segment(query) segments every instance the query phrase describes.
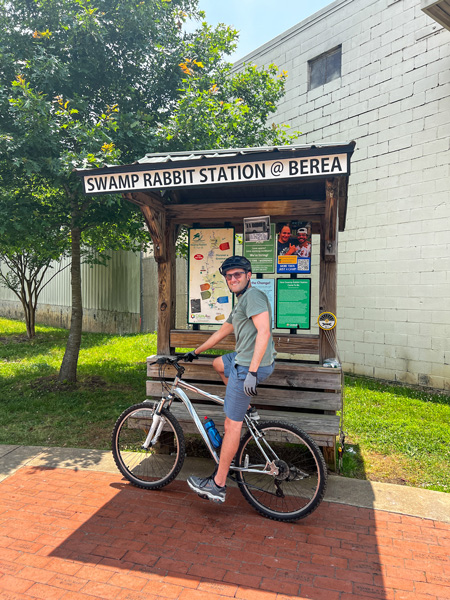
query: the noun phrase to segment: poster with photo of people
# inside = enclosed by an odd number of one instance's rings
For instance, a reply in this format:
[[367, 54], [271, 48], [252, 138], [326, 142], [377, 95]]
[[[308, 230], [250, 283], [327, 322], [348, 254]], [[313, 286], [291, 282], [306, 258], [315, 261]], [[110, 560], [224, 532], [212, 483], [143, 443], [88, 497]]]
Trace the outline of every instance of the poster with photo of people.
[[291, 222], [279, 223], [277, 227], [277, 273], [292, 274], [311, 272], [311, 245], [312, 227], [310, 222], [300, 221], [289, 221]]

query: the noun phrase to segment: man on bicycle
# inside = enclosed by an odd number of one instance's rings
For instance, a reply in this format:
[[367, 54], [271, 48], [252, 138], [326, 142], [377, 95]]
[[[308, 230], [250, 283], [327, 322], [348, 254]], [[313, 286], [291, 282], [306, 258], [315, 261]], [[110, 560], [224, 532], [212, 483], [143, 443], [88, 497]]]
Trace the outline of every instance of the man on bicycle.
[[185, 356], [186, 360], [191, 361], [200, 353], [213, 347], [234, 331], [236, 340], [235, 352], [218, 357], [213, 362], [213, 366], [219, 374], [226, 386], [224, 408], [225, 416], [225, 433], [220, 454], [220, 461], [217, 469], [210, 477], [202, 478], [192, 476], [187, 479], [189, 487], [200, 495], [205, 496], [216, 502], [224, 502], [226, 493], [226, 481], [231, 463], [238, 449], [244, 417], [249, 407], [249, 397], [257, 395], [256, 386], [269, 377], [273, 371], [276, 354], [271, 329], [271, 307], [267, 296], [259, 290], [251, 286], [252, 267], [250, 261], [242, 256], [233, 256], [226, 259], [219, 270], [225, 278], [230, 291], [236, 295], [237, 302], [226, 322], [199, 347]]

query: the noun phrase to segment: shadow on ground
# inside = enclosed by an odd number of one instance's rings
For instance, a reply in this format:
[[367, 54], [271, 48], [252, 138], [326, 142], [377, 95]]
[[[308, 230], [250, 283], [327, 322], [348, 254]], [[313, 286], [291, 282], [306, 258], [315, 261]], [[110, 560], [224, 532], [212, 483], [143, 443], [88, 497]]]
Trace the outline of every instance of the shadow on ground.
[[[264, 599], [310, 598], [320, 600], [326, 593], [327, 600], [376, 598], [387, 599], [384, 582], [388, 566], [399, 564], [412, 555], [408, 540], [402, 540], [402, 547], [394, 547], [389, 527], [401, 522], [401, 515], [325, 502], [308, 518], [295, 524], [271, 521], [260, 516], [246, 503], [236, 488], [228, 489], [226, 505], [218, 506], [200, 499], [189, 491], [184, 481], [176, 481], [159, 492], [137, 489], [114, 474], [27, 466], [2, 483], [2, 505], [14, 502], [6, 511], [13, 538], [22, 535], [24, 539], [16, 541], [22, 552], [32, 555], [47, 557], [50, 563], [42, 568], [60, 569], [46, 584], [104, 597], [114, 597], [125, 589], [133, 593], [133, 600], [144, 599], [150, 593], [158, 596], [177, 598], [186, 588], [198, 590], [195, 598], [204, 599], [226, 597], [257, 598], [253, 591], [264, 592]], [[1, 516], [3, 536], [6, 532], [4, 511]]]
[[[450, 524], [379, 510], [347, 505], [346, 501], [356, 503], [356, 498], [344, 498], [346, 480], [340, 480], [343, 497], [333, 502], [325, 502], [309, 517], [294, 524], [271, 521], [260, 516], [246, 502], [236, 488], [228, 488], [226, 504], [219, 506], [200, 499], [188, 489], [186, 482], [177, 480], [160, 491], [147, 491], [134, 487], [114, 472], [97, 472], [98, 452], [86, 453], [84, 460], [91, 469], [53, 468], [46, 466], [24, 466], [0, 484], [0, 590], [20, 590], [33, 597], [61, 597], [65, 590], [87, 596], [136, 600], [155, 598], [176, 598], [180, 600], [224, 600], [227, 596], [248, 600], [290, 600], [296, 598], [318, 600], [356, 600], [429, 597], [448, 597], [450, 557], [448, 553]], [[70, 457], [55, 455], [53, 448], [50, 455], [39, 455], [39, 461], [70, 463]], [[333, 477], [332, 486], [339, 485], [339, 479]]]

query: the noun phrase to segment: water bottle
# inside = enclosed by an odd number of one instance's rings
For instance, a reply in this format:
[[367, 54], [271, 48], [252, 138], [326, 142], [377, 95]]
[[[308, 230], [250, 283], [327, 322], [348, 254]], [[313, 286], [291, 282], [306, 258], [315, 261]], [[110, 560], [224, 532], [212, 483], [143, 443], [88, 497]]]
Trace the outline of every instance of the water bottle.
[[217, 429], [212, 419], [205, 416], [204, 419], [205, 419], [204, 426], [208, 436], [212, 444], [216, 449], [220, 448], [222, 443], [222, 439], [220, 434]]

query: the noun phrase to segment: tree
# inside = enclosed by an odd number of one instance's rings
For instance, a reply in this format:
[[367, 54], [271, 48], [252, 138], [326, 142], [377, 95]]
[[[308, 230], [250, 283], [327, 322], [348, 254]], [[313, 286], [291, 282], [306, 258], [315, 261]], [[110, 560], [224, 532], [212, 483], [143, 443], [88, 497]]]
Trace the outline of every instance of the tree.
[[[70, 233], [71, 254], [72, 310], [71, 328], [59, 376], [60, 381], [75, 381], [82, 323], [81, 276], [81, 253], [85, 244], [102, 251], [120, 248], [134, 249], [143, 243], [142, 216], [128, 203], [117, 197], [91, 198], [83, 195], [74, 168], [133, 162], [145, 154], [162, 148], [199, 147], [204, 141], [207, 146], [273, 141], [284, 138], [276, 129], [262, 127], [284, 89], [282, 77], [275, 82], [273, 67], [266, 73], [251, 69], [229, 80], [230, 66], [223, 58], [234, 50], [237, 32], [223, 25], [213, 28], [204, 23], [191, 33], [185, 32], [183, 24], [186, 19], [203, 19], [205, 15], [197, 10], [197, 0], [10, 0], [0, 0], [0, 170], [4, 181], [39, 177], [55, 190], [53, 207]], [[214, 118], [199, 119], [197, 130], [187, 115], [196, 110], [211, 112]], [[217, 124], [213, 134], [208, 133], [212, 121]]]
[[[8, 190], [1, 188], [0, 203], [0, 283], [12, 291], [19, 299], [23, 307], [28, 338], [35, 337], [35, 316], [38, 299], [45, 286], [65, 268], [60, 261], [57, 268], [53, 264], [68, 253], [68, 240], [67, 231], [58, 227], [58, 222], [47, 205], [46, 198], [52, 192], [35, 181], [26, 183], [25, 189], [18, 187]], [[28, 194], [32, 187], [32, 195]], [[53, 274], [48, 277], [53, 269]]]
[[[15, 94], [10, 99], [10, 112], [14, 125], [11, 135], [4, 136], [3, 143], [10, 161], [2, 161], [3, 173], [7, 186], [16, 179], [38, 178], [46, 182], [51, 192], [45, 196], [44, 206], [54, 217], [55, 236], [62, 230], [66, 232], [66, 240], [69, 244], [71, 260], [72, 311], [70, 331], [59, 375], [60, 381], [75, 381], [82, 328], [81, 267], [82, 259], [92, 262], [100, 259], [94, 255], [94, 249], [103, 252], [120, 248], [138, 250], [146, 240], [140, 215], [119, 199], [109, 197], [98, 203], [83, 196], [78, 179], [72, 170], [80, 163], [98, 165], [107, 158], [116, 160], [118, 153], [109, 135], [117, 126], [114, 119], [115, 107], [109, 107], [100, 115], [87, 116], [71, 106], [71, 102], [59, 96], [51, 99], [41, 92], [36, 92], [20, 73], [12, 84]], [[32, 238], [36, 245], [35, 254], [40, 252], [37, 230]], [[45, 245], [45, 238], [41, 238], [41, 246]], [[28, 194], [34, 194], [28, 185]]]
[[284, 88], [287, 72], [278, 73], [278, 68], [272, 63], [267, 69], [260, 69], [252, 65], [245, 65], [241, 72], [231, 73], [231, 65], [227, 63], [217, 66], [213, 73], [203, 74], [204, 62], [200, 63], [194, 59], [188, 59], [181, 66], [186, 76], [183, 81], [183, 87], [175, 108], [166, 123], [162, 124], [159, 132], [162, 146], [169, 151], [248, 147], [257, 147], [267, 145], [289, 145], [292, 139], [298, 137], [297, 133], [289, 134], [286, 126], [277, 126], [268, 122], [270, 115], [275, 112], [277, 103], [284, 94]]

